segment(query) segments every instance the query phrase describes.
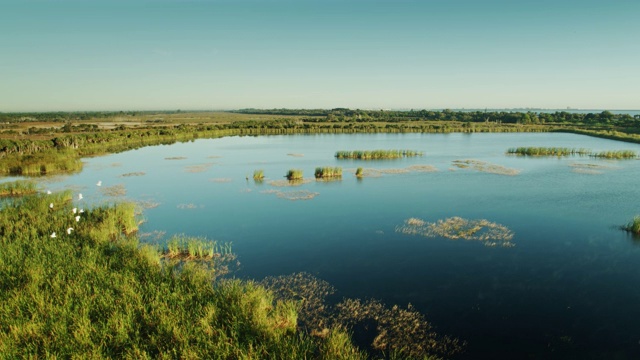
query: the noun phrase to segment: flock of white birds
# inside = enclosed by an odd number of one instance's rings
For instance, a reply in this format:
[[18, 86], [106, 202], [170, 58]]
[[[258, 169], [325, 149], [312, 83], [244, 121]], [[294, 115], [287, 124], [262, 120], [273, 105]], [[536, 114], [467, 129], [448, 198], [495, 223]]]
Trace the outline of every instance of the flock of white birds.
[[[72, 212], [75, 216], [75, 222], [79, 222], [81, 218], [81, 216], [75, 214], [81, 214], [85, 212], [82, 208], [78, 209], [79, 208], [74, 208], [73, 207]], [[72, 231], [74, 231], [75, 230], [71, 227], [67, 228], [66, 233], [70, 235]], [[82, 193], [78, 193], [78, 201], [82, 200], [84, 198], [83, 197]], [[50, 237], [52, 238], [56, 238], [57, 236], [55, 231], [51, 233]], [[53, 209], [54, 207], [54, 203], [50, 203], [48, 208]], [[100, 186], [102, 185], [102, 181], [98, 181], [95, 186]], [[52, 194], [51, 190], [46, 190], [48, 195]]]

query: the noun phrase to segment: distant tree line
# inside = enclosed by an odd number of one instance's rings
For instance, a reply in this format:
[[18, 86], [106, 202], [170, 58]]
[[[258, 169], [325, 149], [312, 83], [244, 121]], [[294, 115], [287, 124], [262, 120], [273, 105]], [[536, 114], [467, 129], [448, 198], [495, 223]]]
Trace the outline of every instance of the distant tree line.
[[314, 109], [244, 109], [233, 111], [238, 113], [251, 114], [286, 115], [309, 116], [303, 119], [306, 122], [387, 122], [428, 121], [489, 122], [512, 124], [565, 124], [588, 125], [613, 125], [625, 127], [633, 127], [640, 126], [640, 115], [632, 116], [628, 114], [615, 114], [609, 111], [604, 111], [597, 113], [577, 113], [562, 111], [550, 113], [529, 111], [525, 112], [511, 111], [455, 111], [447, 109], [443, 110], [417, 110], [403, 111], [381, 110], [355, 110], [344, 108], [335, 108], [330, 110]]

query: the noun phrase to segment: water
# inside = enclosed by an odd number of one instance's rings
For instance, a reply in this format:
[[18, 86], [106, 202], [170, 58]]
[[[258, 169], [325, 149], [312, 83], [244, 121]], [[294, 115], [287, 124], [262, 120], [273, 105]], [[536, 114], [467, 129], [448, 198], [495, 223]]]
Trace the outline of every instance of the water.
[[[129, 199], [157, 201], [160, 205], [145, 211], [142, 232], [166, 231], [164, 239], [175, 232], [232, 242], [242, 264], [236, 277], [255, 278], [306, 271], [333, 284], [343, 297], [378, 298], [388, 304], [413, 305], [430, 319], [439, 332], [461, 338], [470, 344], [462, 358], [613, 358], [640, 359], [640, 243], [618, 228], [640, 213], [639, 196], [640, 161], [608, 161], [584, 157], [556, 158], [529, 158], [504, 155], [507, 148], [521, 146], [547, 146], [587, 148], [595, 151], [629, 149], [640, 152], [640, 145], [570, 134], [382, 134], [234, 137], [152, 147], [87, 160], [84, 172], [46, 184], [53, 190], [71, 186], [84, 194], [86, 203], [110, 201], [99, 190], [123, 183]], [[481, 242], [405, 235], [394, 230], [411, 216], [433, 222], [455, 216], [471, 219], [486, 219], [508, 226], [515, 234], [512, 248], [486, 247]], [[289, 168], [300, 168], [311, 179], [316, 166], [341, 166], [345, 169], [342, 182], [311, 182], [294, 188], [271, 186], [270, 180], [281, 180]], [[397, 160], [367, 161], [336, 160], [333, 156], [336, 150], [397, 149], [424, 150], [424, 157]], [[440, 171], [391, 174], [358, 180], [348, 171], [356, 168], [397, 169], [413, 165], [432, 165]], [[474, 159], [520, 170], [517, 176], [498, 175], [454, 167], [453, 160]], [[316, 195], [313, 199], [292, 201], [280, 198], [273, 191], [288, 192], [303, 190]], [[256, 185], [251, 178], [255, 169], [264, 169], [267, 180]], [[577, 168], [575, 164], [592, 164], [599, 168]], [[145, 172], [143, 176], [121, 176], [133, 172]], [[101, 189], [94, 184], [102, 179]]]

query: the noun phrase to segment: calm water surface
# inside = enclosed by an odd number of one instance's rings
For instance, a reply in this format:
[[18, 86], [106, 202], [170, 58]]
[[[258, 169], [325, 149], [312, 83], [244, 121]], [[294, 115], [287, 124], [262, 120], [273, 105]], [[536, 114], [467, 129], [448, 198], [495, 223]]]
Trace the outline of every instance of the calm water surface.
[[[639, 145], [569, 134], [370, 134], [233, 137], [153, 147], [87, 160], [84, 172], [46, 185], [53, 190], [72, 186], [83, 193], [87, 202], [111, 201], [99, 190], [122, 183], [127, 189], [127, 198], [160, 203], [158, 207], [146, 210], [142, 232], [165, 231], [164, 242], [172, 234], [200, 235], [232, 243], [242, 265], [236, 277], [255, 278], [306, 271], [333, 284], [344, 297], [378, 298], [389, 304], [413, 305], [428, 317], [439, 331], [469, 341], [466, 358], [640, 358], [640, 243], [617, 228], [640, 213], [640, 160], [610, 161], [581, 157], [559, 158], [528, 158], [504, 155], [507, 148], [521, 146], [551, 146], [589, 148], [595, 151], [629, 149], [640, 152]], [[486, 247], [480, 242], [404, 235], [394, 230], [411, 216], [432, 222], [455, 216], [488, 220], [508, 226], [515, 234], [512, 248]], [[270, 180], [282, 180], [288, 169], [299, 168], [311, 179], [316, 166], [343, 166], [343, 181], [326, 183], [313, 181], [294, 188], [269, 185]], [[424, 157], [396, 160], [374, 161], [336, 160], [333, 153], [338, 150], [401, 148], [424, 151]], [[439, 171], [390, 174], [358, 180], [348, 170], [357, 168], [398, 169], [414, 165], [433, 165]], [[453, 160], [474, 159], [520, 170], [515, 177], [453, 167]], [[302, 191], [318, 194], [313, 199], [294, 201], [280, 198], [272, 191]], [[256, 185], [251, 178], [255, 169], [264, 169], [267, 180]], [[600, 166], [577, 173], [575, 164]], [[121, 176], [133, 172], [145, 172], [143, 176]], [[101, 179], [102, 189], [94, 186]]]

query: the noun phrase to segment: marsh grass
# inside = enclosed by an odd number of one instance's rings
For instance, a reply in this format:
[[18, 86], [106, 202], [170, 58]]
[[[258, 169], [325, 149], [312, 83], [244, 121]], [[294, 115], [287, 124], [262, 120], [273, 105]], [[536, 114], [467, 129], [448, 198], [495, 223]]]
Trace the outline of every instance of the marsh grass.
[[428, 237], [442, 237], [454, 240], [460, 239], [478, 241], [489, 247], [499, 246], [506, 247], [516, 246], [511, 242], [514, 236], [513, 232], [505, 226], [497, 223], [491, 222], [485, 219], [474, 220], [470, 220], [459, 217], [452, 217], [445, 219], [430, 223], [418, 218], [410, 218], [406, 220], [403, 225], [396, 227], [396, 232], [411, 235], [416, 235]]
[[258, 169], [253, 171], [253, 177], [254, 181], [258, 182], [262, 182], [264, 179], [265, 178], [264, 171], [263, 169]]
[[595, 153], [589, 155], [596, 158], [613, 159], [636, 159], [638, 156], [637, 152], [630, 150], [619, 150], [617, 151], [603, 151]]
[[472, 169], [477, 171], [482, 172], [500, 175], [514, 176], [519, 174], [521, 172], [516, 169], [506, 167], [499, 165], [477, 160], [454, 160], [451, 165], [461, 169]]
[[[141, 359], [164, 358], [207, 358], [236, 359], [351, 359], [358, 351], [339, 328], [331, 339], [313, 337], [297, 329], [298, 302], [275, 298], [272, 292], [254, 282], [219, 279], [221, 258], [232, 251], [220, 243], [213, 246], [213, 261], [204, 260], [212, 254], [210, 241], [181, 237], [173, 249], [178, 255], [172, 259], [163, 256], [155, 246], [140, 245], [134, 229], [137, 222], [133, 204], [113, 204], [85, 210], [83, 221], [76, 223], [72, 216], [72, 192], [64, 191], [49, 195], [35, 194], [3, 202], [0, 220], [0, 287], [0, 352], [3, 358], [118, 358]], [[75, 229], [68, 234], [65, 230], [71, 226]], [[55, 230], [57, 237], [49, 236]]]
[[361, 178], [364, 176], [363, 172], [364, 172], [362, 167], [358, 167], [356, 170], [355, 175], [356, 177]]
[[213, 163], [207, 163], [203, 164], [193, 165], [187, 166], [185, 167], [185, 171], [189, 173], [199, 173], [204, 172], [213, 166]]
[[332, 179], [341, 178], [342, 176], [342, 168], [340, 167], [316, 167], [314, 175], [316, 179]]
[[310, 183], [314, 180], [312, 179], [306, 179], [302, 178], [304, 179], [292, 180], [274, 180], [268, 181], [268, 185], [270, 185], [276, 187], [295, 187]]
[[189, 260], [212, 260], [215, 258], [223, 259], [227, 257], [229, 261], [236, 259], [231, 250], [231, 244], [227, 243], [219, 244], [218, 242], [209, 240], [201, 237], [188, 237], [184, 235], [175, 235], [168, 241], [167, 246], [163, 253], [163, 256], [170, 259]]
[[287, 179], [288, 180], [302, 180], [303, 178], [303, 171], [299, 169], [289, 169], [285, 176]]
[[8, 155], [2, 158], [0, 171], [6, 175], [38, 176], [45, 175], [65, 174], [76, 173], [82, 170], [83, 164], [78, 154], [69, 150], [49, 150], [28, 155], [20, 156], [16, 154]]
[[627, 224], [621, 227], [624, 230], [633, 234], [637, 236], [640, 236], [640, 215], [634, 217], [634, 219]]
[[339, 159], [354, 159], [363, 160], [386, 159], [396, 159], [406, 157], [411, 157], [422, 156], [423, 154], [422, 152], [413, 150], [383, 150], [358, 150], [346, 151], [342, 150], [335, 153], [335, 157]]
[[554, 147], [519, 147], [508, 149], [507, 154], [526, 156], [553, 156], [560, 157], [573, 156], [577, 155], [582, 156], [590, 155], [592, 153], [591, 150], [583, 148], [576, 148]]
[[0, 197], [4, 197], [21, 196], [25, 195], [34, 194], [38, 192], [38, 185], [34, 181], [26, 180], [18, 180], [0, 184]]

